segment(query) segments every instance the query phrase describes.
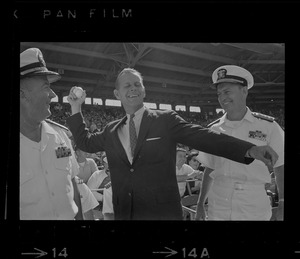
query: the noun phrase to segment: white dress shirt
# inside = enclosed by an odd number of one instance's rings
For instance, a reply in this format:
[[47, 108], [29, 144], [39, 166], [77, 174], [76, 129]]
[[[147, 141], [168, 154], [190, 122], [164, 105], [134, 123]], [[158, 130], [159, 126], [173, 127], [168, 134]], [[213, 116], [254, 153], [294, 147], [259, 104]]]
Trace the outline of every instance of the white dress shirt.
[[[127, 118], [126, 123], [118, 129], [118, 135], [121, 142], [124, 148], [128, 158], [128, 160], [129, 160], [131, 164], [133, 159], [131, 152], [130, 142], [129, 133], [129, 123], [130, 115], [128, 114], [126, 114]], [[133, 119], [135, 125], [137, 136], [138, 137], [142, 118], [145, 110], [145, 106], [144, 106], [134, 113], [135, 115]]]

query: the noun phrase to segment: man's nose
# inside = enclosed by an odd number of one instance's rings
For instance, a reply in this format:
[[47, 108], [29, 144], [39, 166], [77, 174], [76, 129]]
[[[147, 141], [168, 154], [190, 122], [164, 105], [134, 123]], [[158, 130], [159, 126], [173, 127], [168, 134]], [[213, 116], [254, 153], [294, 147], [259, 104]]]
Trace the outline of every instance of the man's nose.
[[57, 96], [53, 90], [51, 89], [50, 91], [49, 98], [52, 99], [56, 97]]
[[136, 86], [135, 85], [131, 85], [130, 88], [129, 92], [130, 91], [132, 93], [136, 91]]

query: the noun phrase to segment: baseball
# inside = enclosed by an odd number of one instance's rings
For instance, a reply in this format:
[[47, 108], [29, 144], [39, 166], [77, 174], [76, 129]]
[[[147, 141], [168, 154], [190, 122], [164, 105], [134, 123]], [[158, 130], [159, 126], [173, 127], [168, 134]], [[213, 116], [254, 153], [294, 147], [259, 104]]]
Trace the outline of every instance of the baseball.
[[76, 98], [81, 98], [83, 94], [83, 90], [84, 91], [81, 87], [76, 87], [73, 89], [73, 93], [78, 97]]

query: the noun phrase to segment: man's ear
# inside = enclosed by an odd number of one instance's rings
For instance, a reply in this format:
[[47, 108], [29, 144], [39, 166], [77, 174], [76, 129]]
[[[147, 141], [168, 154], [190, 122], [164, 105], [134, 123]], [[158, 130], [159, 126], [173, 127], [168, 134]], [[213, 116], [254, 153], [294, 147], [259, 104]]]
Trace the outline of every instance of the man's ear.
[[246, 98], [248, 95], [248, 88], [247, 87], [243, 87], [243, 91]]
[[118, 90], [114, 89], [114, 94], [117, 99], [120, 100], [120, 98]]
[[146, 96], [146, 91], [144, 85], [143, 88], [143, 100]]

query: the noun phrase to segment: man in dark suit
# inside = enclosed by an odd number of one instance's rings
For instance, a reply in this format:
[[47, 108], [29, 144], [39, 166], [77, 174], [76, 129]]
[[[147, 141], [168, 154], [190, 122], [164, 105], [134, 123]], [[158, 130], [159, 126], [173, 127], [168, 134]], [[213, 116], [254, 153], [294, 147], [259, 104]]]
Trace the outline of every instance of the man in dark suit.
[[71, 88], [68, 98], [73, 114], [66, 120], [74, 137], [75, 142], [81, 150], [91, 153], [106, 150], [111, 176], [115, 219], [120, 220], [182, 220], [182, 210], [176, 175], [176, 144], [180, 143], [208, 153], [227, 158], [241, 163], [250, 164], [255, 158], [270, 164], [275, 163], [278, 155], [268, 146], [258, 147], [253, 144], [194, 125], [187, 122], [175, 112], [170, 110], [164, 111], [150, 110], [144, 106], [143, 101], [146, 93], [141, 74], [134, 69], [126, 68], [120, 72], [117, 78], [114, 93], [115, 97], [121, 101], [127, 115], [122, 119], [107, 124], [103, 131], [92, 134], [86, 129], [81, 110], [81, 105], [84, 101], [86, 96], [85, 92], [79, 99]]

